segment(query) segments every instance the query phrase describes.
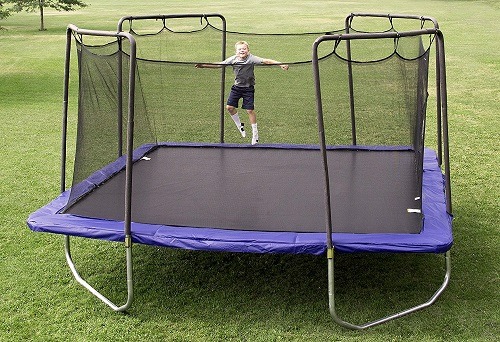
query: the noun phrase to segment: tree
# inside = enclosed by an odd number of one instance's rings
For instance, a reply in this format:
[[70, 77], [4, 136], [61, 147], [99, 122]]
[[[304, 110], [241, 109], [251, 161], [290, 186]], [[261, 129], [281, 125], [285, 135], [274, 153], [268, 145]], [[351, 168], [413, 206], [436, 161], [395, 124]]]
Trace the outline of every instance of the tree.
[[7, 18], [10, 14], [10, 13], [9, 9], [5, 8], [4, 5], [4, 1], [0, 0], [0, 20]]
[[52, 8], [58, 11], [70, 11], [75, 10], [78, 8], [82, 8], [88, 5], [79, 0], [4, 0], [5, 3], [9, 2], [13, 4], [12, 10], [16, 12], [26, 11], [27, 12], [34, 12], [38, 10], [40, 13], [40, 31], [45, 31], [44, 20], [44, 8]]

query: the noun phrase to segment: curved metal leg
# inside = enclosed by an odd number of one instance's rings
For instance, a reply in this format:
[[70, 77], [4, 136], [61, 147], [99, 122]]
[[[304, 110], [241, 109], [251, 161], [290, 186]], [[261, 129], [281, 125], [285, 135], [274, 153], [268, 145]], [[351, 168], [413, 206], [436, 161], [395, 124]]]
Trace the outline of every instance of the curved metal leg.
[[[80, 284], [115, 311], [122, 312], [128, 309], [131, 305], [133, 298], [133, 291], [132, 268], [132, 262], [131, 243], [126, 243], [126, 253], [127, 275], [127, 290], [128, 294], [126, 303], [121, 306], [116, 305], [103, 295], [95, 289], [82, 278], [78, 272], [74, 263], [71, 256], [70, 245], [70, 237], [66, 235], [65, 238], [65, 253], [67, 262], [75, 278]], [[131, 237], [126, 237], [126, 240], [129, 241]]]
[[361, 330], [384, 323], [391, 320], [404, 316], [427, 307], [433, 304], [441, 294], [447, 286], [451, 275], [451, 262], [450, 253], [448, 250], [445, 254], [446, 273], [445, 274], [444, 279], [441, 285], [437, 290], [429, 299], [429, 300], [421, 304], [386, 317], [366, 323], [358, 325], [347, 322], [338, 317], [335, 310], [334, 280], [334, 268], [333, 251], [329, 253], [328, 264], [329, 309], [332, 317], [336, 323], [347, 328], [357, 330]]

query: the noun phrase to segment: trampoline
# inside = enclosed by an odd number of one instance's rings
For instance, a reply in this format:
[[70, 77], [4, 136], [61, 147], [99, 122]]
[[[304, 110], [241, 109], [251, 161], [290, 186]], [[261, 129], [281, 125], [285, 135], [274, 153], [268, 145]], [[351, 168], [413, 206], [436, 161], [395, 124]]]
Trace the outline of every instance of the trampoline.
[[[65, 235], [67, 260], [77, 280], [95, 295], [116, 311], [128, 310], [132, 301], [132, 263], [131, 248], [133, 243], [205, 251], [311, 254], [328, 256], [330, 313], [337, 323], [352, 329], [365, 329], [432, 305], [448, 284], [450, 273], [450, 249], [453, 243], [447, 121], [446, 89], [443, 37], [433, 18], [397, 15], [390, 18], [430, 21], [433, 27], [401, 32], [350, 33], [349, 29], [354, 17], [386, 17], [378, 14], [351, 14], [346, 20], [346, 33], [322, 35], [313, 42], [312, 74], [319, 144], [268, 143], [254, 146], [224, 142], [223, 108], [221, 104], [221, 133], [219, 142], [157, 141], [157, 134], [151, 141], [146, 129], [138, 114], [150, 101], [142, 82], [134, 35], [123, 31], [122, 24], [128, 20], [186, 18], [222, 18], [223, 57], [225, 53], [225, 19], [219, 15], [190, 15], [129, 17], [120, 19], [118, 32], [83, 30], [72, 25], [68, 26], [63, 130], [66, 137], [70, 45], [73, 36], [79, 40], [80, 91], [77, 147], [72, 187], [66, 190], [66, 140], [63, 141], [63, 161], [60, 196], [30, 215], [27, 222], [31, 230]], [[335, 315], [333, 250], [341, 252], [440, 253], [445, 255], [446, 270], [443, 283], [427, 302], [387, 317], [359, 325], [346, 322]], [[406, 129], [399, 128], [405, 137], [396, 142], [386, 136], [365, 138], [363, 116], [355, 116], [356, 66], [351, 53], [359, 40], [393, 40], [398, 61], [409, 61], [416, 73], [413, 80], [409, 66], [402, 66], [404, 79], [410, 78], [415, 84], [403, 104], [412, 114], [403, 113]], [[122, 307], [114, 304], [79, 276], [70, 254], [70, 236], [125, 242], [127, 257], [127, 280], [129, 291], [127, 301]], [[119, 44], [130, 43], [122, 55], [107, 54], [117, 68], [113, 74], [118, 81], [117, 100], [96, 100], [88, 89], [97, 89], [94, 75], [87, 86], [84, 46], [82, 36], [114, 37]], [[329, 65], [321, 63], [332, 56], [341, 62], [347, 82], [350, 133], [347, 144], [330, 144], [331, 137], [326, 133], [331, 127], [325, 124], [330, 98], [322, 83], [328, 82]], [[436, 40], [436, 70], [438, 151], [424, 147], [425, 111], [427, 96], [427, 70], [429, 49], [422, 49], [421, 36]], [[102, 122], [94, 123], [96, 116], [86, 122], [87, 112], [82, 106], [107, 110], [115, 105], [122, 112], [122, 99], [128, 102], [128, 111], [123, 122], [118, 122], [120, 135], [110, 134], [117, 145], [104, 147], [86, 140]], [[415, 58], [403, 58], [397, 49], [404, 37], [419, 38]], [[101, 139], [107, 128], [101, 127], [92, 139]], [[107, 150], [113, 150], [112, 156], [96, 161]], [[221, 102], [224, 97], [224, 71], [222, 71]], [[345, 44], [345, 56], [340, 50]]]

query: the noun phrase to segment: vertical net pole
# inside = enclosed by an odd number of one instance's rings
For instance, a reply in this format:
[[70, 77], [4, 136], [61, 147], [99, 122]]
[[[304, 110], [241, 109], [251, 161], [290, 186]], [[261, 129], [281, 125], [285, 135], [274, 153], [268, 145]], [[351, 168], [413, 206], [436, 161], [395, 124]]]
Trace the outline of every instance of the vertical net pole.
[[[220, 143], [224, 143], [224, 131], [225, 103], [224, 105], [225, 97], [225, 88], [226, 68], [224, 65], [221, 69], [221, 73], [220, 96]], [[226, 42], [227, 38], [226, 25], [226, 21], [224, 17], [220, 15], [223, 25], [222, 32], [222, 38], [221, 59], [223, 62], [226, 58]]]
[[327, 238], [327, 246], [328, 250], [333, 249], [332, 236], [332, 223], [331, 212], [330, 191], [329, 178], [328, 163], [326, 149], [326, 143], [324, 123], [322, 104], [318, 57], [318, 47], [322, 37], [320, 37], [313, 43], [313, 68], [316, 97], [317, 116], [318, 126], [318, 130], [320, 145], [320, 149], [322, 157], [324, 176], [324, 184], [325, 210], [325, 219]]
[[[349, 100], [351, 119], [351, 124], [352, 144], [357, 145], [356, 121], [355, 118], [354, 94], [353, 77], [352, 64], [351, 41], [347, 39], [346, 43], [347, 53], [348, 78], [349, 88]], [[346, 23], [345, 30], [348, 35], [353, 16], [346, 18]]]
[[437, 50], [439, 54], [439, 58], [437, 67], [440, 76], [439, 83], [439, 88], [441, 104], [440, 116], [442, 119], [443, 153], [445, 174], [445, 186], [447, 202], [446, 204], [448, 213], [452, 214], [451, 193], [451, 183], [449, 159], [448, 115], [447, 98], [447, 90], [445, 66], [444, 39], [442, 32], [439, 29], [436, 34], [437, 38]]
[[123, 152], [123, 136], [122, 129], [123, 121], [122, 123], [123, 105], [123, 88], [122, 90], [123, 82], [123, 73], [122, 69], [123, 65], [123, 51], [122, 40], [117, 36], [118, 44], [118, 68], [117, 73], [118, 71], [117, 78], [117, 119], [118, 153], [118, 157], [122, 156]]
[[66, 171], [67, 149], [67, 137], [68, 115], [69, 82], [70, 65], [71, 53], [71, 42], [72, 30], [68, 27], [66, 34], [66, 40], [65, 63], [64, 73], [63, 96], [63, 103], [62, 126], [62, 135], [61, 158], [61, 170], [60, 187], [61, 193], [65, 191], [66, 183]]

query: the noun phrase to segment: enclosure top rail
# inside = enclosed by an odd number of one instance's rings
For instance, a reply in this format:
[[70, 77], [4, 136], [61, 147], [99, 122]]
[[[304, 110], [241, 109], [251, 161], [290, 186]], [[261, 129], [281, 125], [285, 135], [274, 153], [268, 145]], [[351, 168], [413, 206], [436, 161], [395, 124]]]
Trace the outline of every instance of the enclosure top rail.
[[131, 44], [135, 46], [135, 39], [131, 34], [124, 32], [120, 32], [108, 31], [98, 30], [82, 29], [73, 24], [69, 24], [67, 27], [68, 31], [71, 31], [77, 34], [84, 35], [98, 36], [107, 37], [121, 37], [125, 38], [129, 40]]
[[394, 19], [412, 19], [424, 21], [428, 21], [432, 22], [435, 28], [438, 29], [439, 27], [437, 20], [435, 18], [428, 16], [423, 16], [403, 14], [395, 14], [371, 13], [357, 12], [353, 12], [346, 17], [346, 26], [350, 26], [347, 24], [352, 22], [355, 17], [363, 17], [384, 18], [388, 18], [389, 20]]
[[394, 32], [396, 31], [384, 32], [362, 33], [349, 33], [329, 35], [324, 35], [317, 38], [314, 43], [315, 48], [320, 42], [330, 40], [341, 40], [372, 39], [394, 38], [409, 37], [430, 34], [437, 34], [439, 31], [439, 29], [433, 28], [424, 29], [411, 31]]
[[143, 20], [154, 19], [163, 20], [167, 19], [188, 18], [200, 18], [217, 17], [221, 19], [225, 26], [226, 19], [223, 15], [216, 13], [210, 13], [206, 14], [202, 13], [194, 13], [190, 14], [177, 14], [163, 15], [159, 14], [155, 15], [151, 15], [129, 16], [125, 16], [119, 19], [117, 29], [118, 32], [122, 32], [123, 28], [123, 22], [131, 20]]

